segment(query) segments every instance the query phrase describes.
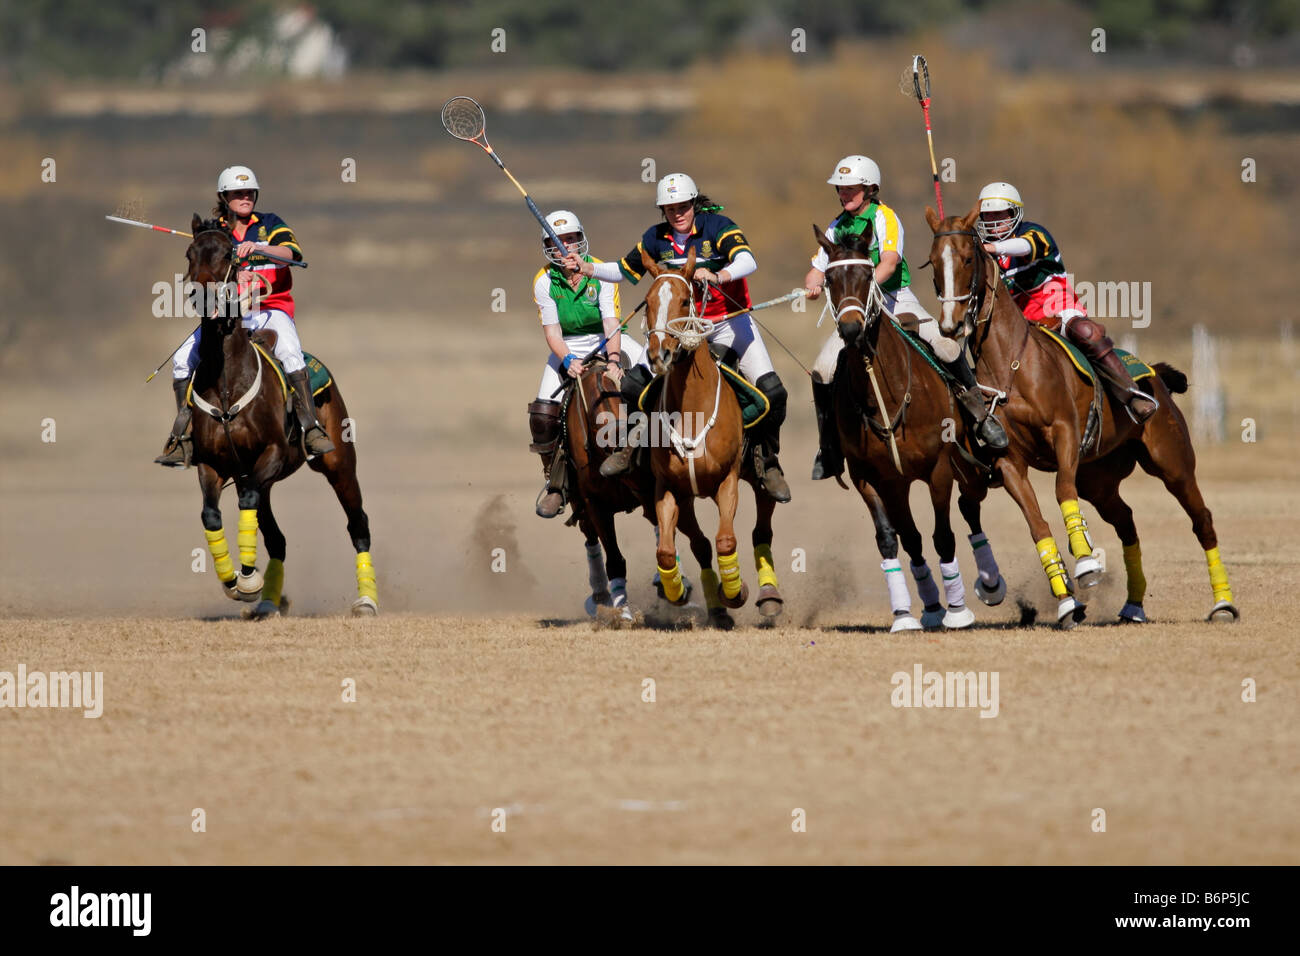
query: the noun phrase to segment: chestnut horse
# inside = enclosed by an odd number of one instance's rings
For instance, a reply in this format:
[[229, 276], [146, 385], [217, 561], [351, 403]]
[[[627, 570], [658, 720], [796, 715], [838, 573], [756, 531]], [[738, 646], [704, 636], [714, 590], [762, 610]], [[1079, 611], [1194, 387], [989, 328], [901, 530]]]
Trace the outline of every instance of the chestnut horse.
[[[658, 524], [657, 565], [666, 601], [680, 605], [686, 600], [674, 543], [679, 521], [701, 569], [701, 580], [710, 617], [724, 628], [732, 623], [725, 609], [743, 607], [749, 594], [741, 575], [734, 526], [745, 441], [741, 408], [706, 342], [713, 323], [696, 315], [695, 256], [693, 248], [680, 271], [658, 264], [643, 252], [641, 262], [653, 280], [646, 296], [647, 356], [651, 370], [664, 378], [651, 418], [650, 464], [655, 481], [654, 497]], [[771, 551], [773, 498], [755, 489], [757, 520], [752, 536], [759, 586], [757, 606], [769, 624], [783, 609]], [[712, 497], [720, 513], [716, 542], [720, 575], [713, 572], [711, 543], [701, 530], [695, 512], [695, 498]]]
[[[843, 246], [830, 242], [815, 224], [814, 237], [827, 254], [826, 288], [831, 311], [845, 345], [832, 384], [835, 421], [850, 477], [871, 513], [894, 617], [891, 633], [941, 625], [953, 630], [974, 624], [975, 615], [965, 604], [965, 590], [955, 556], [955, 540], [949, 516], [954, 473], [951, 454], [965, 427], [941, 373], [904, 338], [904, 333], [884, 314], [869, 254], [871, 236], [853, 237]], [[962, 487], [959, 506], [967, 520], [981, 573], [975, 591], [986, 604], [997, 605], [1007, 590], [980, 525], [980, 505], [988, 485], [977, 481]], [[948, 610], [944, 612], [937, 585], [926, 562], [921, 537], [910, 511], [909, 488], [917, 479], [928, 485], [935, 518], [933, 542], [938, 554]], [[898, 558], [900, 536], [924, 609], [920, 623], [911, 615], [911, 600]]]
[[[232, 599], [256, 604], [247, 617], [262, 618], [276, 616], [288, 604], [282, 593], [286, 542], [271, 509], [270, 486], [292, 474], [307, 460], [300, 442], [291, 442], [286, 431], [286, 401], [277, 372], [267, 367], [269, 360], [256, 349], [238, 314], [237, 302], [228, 299], [215, 310], [202, 309], [199, 359], [191, 382], [196, 408], [193, 418], [193, 456], [203, 497], [202, 522], [223, 592]], [[358, 596], [350, 608], [355, 616], [371, 616], [378, 610], [374, 571], [371, 563], [369, 526], [357, 480], [355, 445], [342, 433], [347, 412], [336, 381], [316, 399], [318, 418], [336, 450], [308, 461], [308, 466], [326, 476], [348, 518], [348, 531], [355, 549]], [[193, 240], [187, 250], [187, 279], [208, 288], [227, 286], [236, 265], [234, 238], [215, 220], [202, 221], [196, 214], [192, 221]], [[223, 486], [233, 479], [239, 498], [238, 546], [241, 569], [236, 573], [225, 536], [219, 504]], [[264, 576], [257, 568], [257, 532], [260, 526], [270, 557]]]
[[1138, 465], [1163, 482], [1191, 519], [1194, 532], [1205, 552], [1214, 601], [1207, 619], [1232, 621], [1239, 617], [1218, 550], [1216, 531], [1195, 479], [1195, 458], [1185, 421], [1173, 401], [1168, 381], [1185, 390], [1186, 377], [1167, 366], [1157, 366], [1158, 375], [1145, 380], [1147, 391], [1161, 407], [1144, 425], [1137, 425], [1107, 393], [1101, 400], [1099, 431], [1086, 449], [1081, 447], [1090, 407], [1098, 391], [1079, 376], [1066, 352], [1046, 334], [1034, 332], [1003, 282], [995, 259], [984, 248], [973, 228], [979, 213], [978, 203], [966, 216], [942, 219], [928, 206], [925, 215], [934, 235], [930, 256], [936, 290], [943, 305], [939, 322], [942, 334], [968, 341], [981, 380], [1006, 394], [1003, 412], [1009, 438], [1009, 452], [995, 463], [1010, 495], [1021, 508], [1058, 605], [1058, 623], [1067, 628], [1084, 617], [1049, 526], [1043, 517], [1027, 475], [1028, 468], [1056, 472], [1056, 495], [1066, 526], [1078, 584], [1085, 589], [1098, 581], [1100, 571], [1077, 500], [1080, 494], [1097, 505], [1103, 517], [1115, 527], [1122, 540], [1130, 594], [1120, 618], [1133, 621], [1146, 620], [1141, 604], [1145, 588], [1138, 539], [1130, 510], [1119, 495], [1118, 485]]

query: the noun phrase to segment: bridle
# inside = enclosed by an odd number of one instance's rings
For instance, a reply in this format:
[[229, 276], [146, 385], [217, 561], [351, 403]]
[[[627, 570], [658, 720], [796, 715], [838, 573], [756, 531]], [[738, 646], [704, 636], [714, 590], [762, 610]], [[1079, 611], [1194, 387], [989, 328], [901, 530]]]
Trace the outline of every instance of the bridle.
[[[997, 269], [988, 269], [986, 262], [991, 257], [983, 247], [979, 234], [972, 230], [946, 230], [934, 233], [935, 238], [946, 236], [966, 236], [975, 240], [976, 268], [972, 269], [971, 282], [966, 294], [955, 296], [936, 295], [940, 303], [967, 303], [962, 319], [963, 336], [972, 336], [981, 325], [986, 325], [991, 318], [996, 299]], [[936, 269], [936, 285], [938, 276]]]
[[856, 312], [862, 316], [863, 324], [863, 331], [859, 336], [859, 342], [865, 334], [867, 327], [876, 321], [883, 306], [883, 296], [875, 279], [874, 274], [875, 263], [865, 258], [846, 258], [829, 262], [826, 271], [836, 267], [864, 266], [868, 268], [870, 277], [870, 284], [866, 302], [855, 296], [842, 296], [838, 305], [827, 291], [827, 305], [832, 317], [838, 325], [846, 314]]
[[[701, 317], [696, 307], [695, 283], [681, 274], [674, 272], [662, 272], [655, 279], [670, 278], [684, 283], [687, 287], [687, 315], [666, 320], [663, 328], [648, 328], [648, 336], [660, 335], [660, 349], [664, 348], [664, 339], [669, 336], [680, 342], [684, 350], [688, 351], [695, 348], [713, 331], [714, 321]], [[706, 286], [704, 305], [707, 305], [708, 290]], [[646, 312], [646, 322], [649, 323], [649, 308]]]

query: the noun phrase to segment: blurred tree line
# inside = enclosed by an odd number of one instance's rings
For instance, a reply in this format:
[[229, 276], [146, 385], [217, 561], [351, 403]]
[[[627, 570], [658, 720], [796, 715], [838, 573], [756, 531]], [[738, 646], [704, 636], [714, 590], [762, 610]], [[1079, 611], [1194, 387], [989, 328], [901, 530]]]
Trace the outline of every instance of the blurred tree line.
[[[674, 68], [728, 53], [736, 46], [789, 44], [792, 27], [805, 28], [809, 49], [825, 49], [842, 39], [904, 33], [927, 26], [946, 26], [961, 16], [1026, 5], [1023, 0], [695, 0], [662, 0], [646, 5], [520, 0], [318, 0], [309, 5], [339, 36], [355, 69], [427, 69], [479, 65], [506, 69], [551, 66], [604, 70], [627, 68]], [[55, 76], [157, 78], [190, 50], [192, 30], [221, 31], [227, 39], [265, 35], [277, 11], [303, 5], [284, 0], [7, 0], [0, 4], [0, 79], [17, 80]], [[1108, 30], [1108, 41], [1118, 49], [1158, 46], [1169, 53], [1193, 43], [1203, 28], [1227, 29], [1244, 40], [1283, 36], [1300, 31], [1300, 3], [1295, 0], [1047, 0], [1045, 5], [1082, 11]], [[488, 46], [493, 29], [504, 28], [508, 57], [496, 58]]]

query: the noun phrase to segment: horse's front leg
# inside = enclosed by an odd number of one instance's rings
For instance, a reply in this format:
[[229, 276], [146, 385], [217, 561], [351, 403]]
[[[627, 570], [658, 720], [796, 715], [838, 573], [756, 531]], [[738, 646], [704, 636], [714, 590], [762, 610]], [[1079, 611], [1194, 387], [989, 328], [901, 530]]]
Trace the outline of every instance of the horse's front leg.
[[911, 614], [912, 600], [898, 557], [899, 542], [884, 502], [872, 483], [872, 476], [860, 458], [850, 456], [846, 459], [851, 479], [869, 511], [876, 533], [877, 547], [882, 560], [880, 566], [884, 575], [893, 618], [890, 633], [922, 629], [922, 624]]
[[950, 513], [952, 487], [954, 478], [944, 455], [940, 462], [931, 474], [928, 482], [935, 519], [933, 540], [939, 559], [939, 566], [947, 609], [942, 618], [942, 625], [949, 629], [959, 629], [971, 626], [975, 620], [975, 615], [965, 603], [965, 589], [959, 565], [955, 557], [955, 537], [952, 531]]
[[230, 598], [239, 600], [235, 571], [224, 532], [220, 507], [220, 498], [223, 482], [221, 476], [208, 464], [198, 464], [197, 471], [203, 502], [201, 517], [209, 550], [213, 559], [214, 569], [222, 586], [223, 592]]
[[1000, 572], [991, 544], [982, 528], [981, 505], [987, 493], [987, 486], [982, 483], [975, 488], [968, 488], [964, 484], [959, 486], [958, 508], [969, 528], [968, 540], [972, 548], [979, 572], [975, 587], [977, 595], [983, 603], [989, 606], [996, 606], [1004, 600], [1007, 588], [1006, 583]]
[[1067, 573], [1056, 542], [1042, 514], [1035, 494], [1027, 476], [1025, 463], [1012, 455], [1000, 459], [999, 465], [1006, 489], [1024, 515], [1053, 595], [1058, 600], [1057, 619], [1060, 627], [1069, 628], [1082, 619], [1086, 609], [1072, 597]]
[[741, 576], [734, 527], [735, 514], [738, 506], [738, 463], [720, 484], [714, 497], [719, 513], [719, 530], [715, 540], [718, 556], [719, 573], [721, 581], [720, 601], [726, 606], [734, 609], [744, 605], [748, 597], [748, 590]]
[[262, 574], [257, 568], [257, 547], [258, 513], [261, 498], [260, 487], [251, 481], [246, 484], [241, 480], [236, 480], [239, 508], [238, 536], [237, 540], [241, 568], [238, 576], [237, 591], [240, 601], [255, 602], [260, 600], [265, 582]]
[[1076, 560], [1075, 571], [1076, 594], [1081, 597], [1080, 592], [1096, 585], [1101, 579], [1101, 563], [1093, 554], [1093, 547], [1079, 503], [1076, 476], [1079, 465], [1078, 435], [1073, 433], [1074, 429], [1058, 428], [1055, 448], [1058, 466], [1056, 476], [1056, 496], [1066, 527], [1070, 551]]
[[656, 513], [658, 520], [658, 539], [656, 553], [659, 576], [665, 599], [677, 606], [685, 604], [687, 599], [680, 566], [676, 552], [675, 539], [678, 510], [674, 494], [660, 479], [656, 488]]

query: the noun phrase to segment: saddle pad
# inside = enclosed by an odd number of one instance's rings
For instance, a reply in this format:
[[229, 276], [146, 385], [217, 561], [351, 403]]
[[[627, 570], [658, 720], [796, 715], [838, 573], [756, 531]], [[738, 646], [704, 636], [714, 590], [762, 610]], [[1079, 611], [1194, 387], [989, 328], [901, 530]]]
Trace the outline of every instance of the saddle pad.
[[[1078, 348], [1063, 337], [1040, 324], [1033, 323], [1033, 327], [1049, 337], [1065, 350], [1075, 368], [1090, 385], [1093, 381], [1092, 366]], [[1134, 382], [1156, 375], [1155, 371], [1136, 356], [1117, 347], [1113, 350], [1121, 359]]]
[[[308, 379], [312, 395], [317, 396], [332, 383], [332, 376], [327, 367], [311, 354], [304, 351], [304, 357], [309, 374]], [[253, 345], [274, 371], [279, 381], [284, 399], [288, 401], [290, 390], [281, 363], [257, 341]], [[187, 403], [192, 405], [192, 379], [187, 392]]]
[[[742, 414], [743, 428], [748, 429], [763, 419], [771, 408], [766, 395], [742, 375], [725, 364], [719, 363], [724, 379], [731, 387], [737, 398]], [[664, 382], [664, 376], [656, 376], [644, 389], [638, 399], [638, 407], [643, 413], [652, 409]]]

